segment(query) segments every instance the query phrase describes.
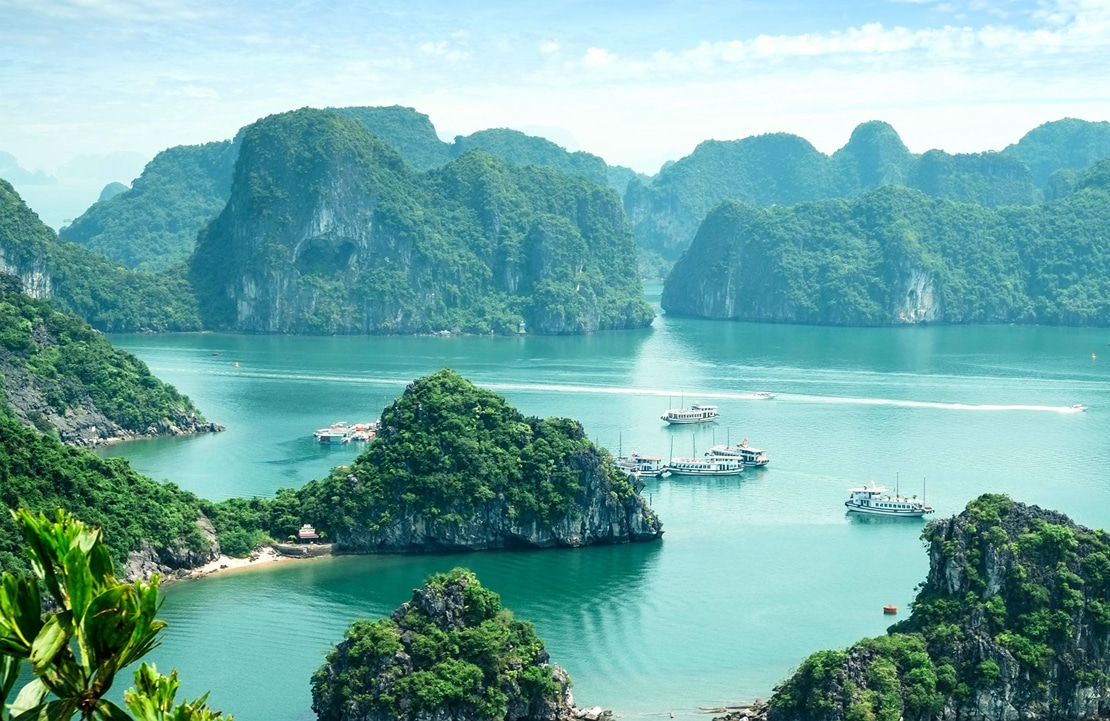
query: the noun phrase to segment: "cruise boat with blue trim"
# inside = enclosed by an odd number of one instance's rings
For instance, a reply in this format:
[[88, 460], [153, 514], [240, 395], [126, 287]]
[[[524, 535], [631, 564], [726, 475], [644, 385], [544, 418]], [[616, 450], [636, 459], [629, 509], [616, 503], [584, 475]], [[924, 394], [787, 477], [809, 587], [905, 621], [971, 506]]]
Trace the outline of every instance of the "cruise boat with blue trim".
[[688, 424], [712, 422], [716, 421], [720, 415], [716, 405], [692, 404], [690, 408], [667, 409], [660, 418], [670, 424]]
[[934, 513], [934, 509], [925, 505], [923, 500], [896, 495], [889, 495], [887, 488], [877, 485], [864, 485], [862, 488], [849, 488], [850, 496], [844, 503], [849, 512], [881, 516], [896, 517], [921, 517], [925, 515]]
[[741, 474], [744, 469], [744, 462], [738, 457], [703, 457], [699, 458], [672, 458], [665, 468], [669, 474], [677, 476], [732, 476]]

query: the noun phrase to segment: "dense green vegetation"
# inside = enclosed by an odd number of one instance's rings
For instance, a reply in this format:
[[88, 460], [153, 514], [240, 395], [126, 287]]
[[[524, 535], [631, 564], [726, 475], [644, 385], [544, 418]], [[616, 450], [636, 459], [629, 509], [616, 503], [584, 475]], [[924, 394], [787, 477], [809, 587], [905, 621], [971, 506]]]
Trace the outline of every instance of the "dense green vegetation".
[[421, 171], [431, 170], [445, 165], [452, 158], [451, 145], [440, 139], [430, 118], [412, 108], [396, 105], [376, 107], [359, 106], [327, 109], [360, 122], [366, 129], [392, 147], [415, 169]]
[[[305, 519], [335, 535], [362, 525], [376, 531], [406, 513], [418, 512], [431, 524], [461, 524], [495, 498], [505, 502], [510, 518], [554, 523], [574, 508], [584, 488], [578, 458], [596, 456], [601, 452], [585, 435], [580, 424], [567, 418], [527, 418], [496, 394], [473, 385], [453, 371], [444, 370], [410, 384], [403, 395], [382, 413], [380, 434], [348, 469], [336, 469], [327, 479], [311, 482], [297, 493]], [[610, 464], [605, 467], [611, 492], [620, 500], [627, 500], [636, 493], [625, 475]]]
[[1110, 156], [1110, 121], [1093, 122], [1069, 118], [1046, 123], [1026, 133], [1019, 142], [1006, 147], [1000, 154], [1017, 159], [1029, 168], [1038, 187], [1046, 188], [1050, 178], [1057, 171], [1082, 169]]
[[354, 121], [334, 113], [306, 109], [264, 119], [244, 130], [231, 203], [201, 236], [190, 270], [208, 327], [271, 332], [330, 333], [404, 333], [449, 330], [514, 333], [522, 321], [533, 332], [570, 333], [648, 325], [653, 314], [641, 295], [632, 237], [615, 194], [588, 181], [539, 167], [513, 168], [487, 154], [471, 151], [437, 171], [417, 175], [395, 151]]
[[1082, 704], [1093, 689], [1096, 696], [1108, 686], [1106, 638], [1110, 628], [1110, 534], [1078, 527], [1061, 514], [1018, 504], [1004, 496], [988, 494], [973, 500], [958, 518], [929, 524], [922, 535], [931, 548], [932, 568], [913, 605], [912, 616], [891, 628], [889, 636], [861, 641], [845, 651], [820, 651], [804, 661], [795, 674], [777, 688], [770, 704], [789, 719], [873, 719], [888, 721], [936, 718], [943, 708], [951, 717], [981, 717], [1000, 707], [1057, 709], [1058, 717], [1085, 716]]
[[[126, 711], [107, 697], [119, 673], [156, 647], [165, 623], [156, 619], [159, 606], [157, 578], [132, 584], [116, 581], [111, 556], [100, 528], [92, 528], [61, 510], [49, 517], [22, 509], [13, 515], [35, 575], [4, 572], [0, 580], [0, 721], [34, 719], [100, 721], [213, 721], [224, 717], [208, 707], [205, 696], [177, 703], [175, 697], [179, 683], [174, 671], [166, 678], [144, 662], [134, 675], [136, 686], [123, 693]], [[23, 662], [29, 662], [32, 679], [21, 678]], [[20, 681], [25, 682], [9, 705], [8, 697]]]
[[1070, 194], [1042, 205], [990, 208], [932, 198], [914, 190], [892, 186], [880, 188], [852, 201], [836, 200], [760, 209], [734, 202], [723, 203], [705, 220], [694, 243], [668, 277], [661, 302], [668, 312], [721, 318], [830, 324], [877, 325], [903, 322], [1030, 322], [1084, 325], [1110, 325], [1110, 160], [1074, 177]]
[[312, 678], [313, 709], [321, 721], [337, 721], [351, 717], [409, 719], [428, 718], [435, 714], [450, 714], [452, 718], [499, 720], [507, 718], [554, 718], [541, 712], [562, 704], [565, 684], [556, 679], [541, 640], [530, 623], [516, 620], [510, 611], [503, 609], [498, 594], [482, 587], [472, 572], [458, 568], [448, 573], [431, 576], [393, 616], [375, 621], [356, 621]]
[[71, 409], [87, 401], [110, 420], [126, 430], [140, 432], [163, 419], [196, 411], [189, 399], [153, 376], [143, 362], [129, 353], [115, 349], [103, 336], [77, 317], [59, 313], [46, 301], [32, 299], [21, 292], [18, 279], [0, 273], [0, 371], [9, 375], [15, 367], [24, 370], [31, 384], [58, 415], [63, 417]]
[[56, 438], [24, 428], [6, 413], [0, 416], [0, 570], [27, 572], [27, 562], [21, 551], [20, 535], [6, 509], [21, 508], [53, 515], [56, 509], [61, 508], [104, 530], [112, 557], [117, 564], [123, 564], [130, 551], [141, 549], [146, 541], [159, 550], [181, 545], [195, 551], [205, 550], [208, 544], [198, 531], [196, 521], [200, 513], [200, 500], [170, 484], [160, 484], [138, 474], [122, 459], [101, 458], [85, 450], [62, 445]]
[[451, 150], [453, 157], [458, 157], [473, 149], [479, 149], [501, 159], [510, 165], [519, 166], [537, 165], [579, 176], [603, 186], [609, 182], [609, 169], [603, 158], [584, 152], [569, 152], [562, 147], [542, 137], [531, 136], [519, 131], [501, 128], [478, 131], [468, 136], [457, 136]]
[[829, 157], [821, 153], [801, 137], [781, 133], [751, 137], [734, 141], [705, 141], [688, 156], [664, 167], [650, 183], [633, 182], [623, 199], [640, 245], [674, 261], [689, 244], [702, 220], [720, 201], [735, 200], [762, 207], [838, 198], [853, 198], [882, 185], [903, 185], [939, 198], [992, 207], [1035, 204], [1050, 190], [1049, 177], [1058, 170], [1083, 168], [1110, 155], [1110, 124], [1065, 120], [1040, 126], [1003, 152], [953, 155], [935, 149], [918, 156], [910, 153], [892, 127], [876, 120], [857, 126], [848, 143]]
[[197, 232], [211, 221], [223, 207], [230, 192], [231, 173], [237, 152], [237, 146], [229, 140], [196, 146], [178, 146], [161, 152], [149, 163], [130, 189], [97, 202], [71, 224], [59, 230], [62, 237], [96, 252], [116, 263], [132, 269], [151, 271], [161, 271], [185, 261], [192, 252]]
[[196, 330], [200, 328], [200, 319], [193, 293], [181, 267], [156, 274], [131, 271], [108, 261], [96, 253], [60, 239], [26, 206], [10, 184], [0, 180], [0, 255], [7, 272], [22, 277], [25, 291], [37, 296], [49, 296], [54, 306], [60, 310], [78, 315], [98, 330], [107, 332]]
[[110, 182], [102, 190], [97, 202], [105, 201], [129, 190], [129, 186], [120, 182]]

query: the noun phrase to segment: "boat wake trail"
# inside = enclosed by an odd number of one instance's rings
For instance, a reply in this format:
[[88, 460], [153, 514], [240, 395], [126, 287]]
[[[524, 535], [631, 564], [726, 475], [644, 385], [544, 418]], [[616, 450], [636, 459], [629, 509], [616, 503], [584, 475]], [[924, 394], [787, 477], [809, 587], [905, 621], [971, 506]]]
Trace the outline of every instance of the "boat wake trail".
[[[475, 378], [476, 384], [494, 391], [505, 391], [596, 395], [594, 394], [641, 396], [695, 399], [700, 401], [709, 400], [750, 400], [767, 401], [766, 392], [734, 392], [722, 391], [694, 392], [682, 390], [572, 384], [516, 383], [487, 383]], [[939, 402], [896, 399], [788, 394], [775, 394], [775, 402], [885, 406], [960, 411], [1003, 411], [1048, 412], [1064, 414], [1081, 413], [1085, 408], [1030, 404], [975, 404], [952, 402]], [[213, 375], [334, 383], [351, 383], [386, 386], [405, 386], [412, 380], [407, 378], [268, 372], [243, 372], [237, 371], [217, 371]]]
[[800, 396], [791, 396], [791, 400], [816, 403], [841, 404], [870, 405], [964, 411], [1025, 411], [1067, 413], [1078, 413], [1082, 410], [1068, 406], [1055, 406], [1028, 404], [973, 404], [949, 402], [936, 402], [890, 399], [872, 398], [836, 397], [798, 395]]

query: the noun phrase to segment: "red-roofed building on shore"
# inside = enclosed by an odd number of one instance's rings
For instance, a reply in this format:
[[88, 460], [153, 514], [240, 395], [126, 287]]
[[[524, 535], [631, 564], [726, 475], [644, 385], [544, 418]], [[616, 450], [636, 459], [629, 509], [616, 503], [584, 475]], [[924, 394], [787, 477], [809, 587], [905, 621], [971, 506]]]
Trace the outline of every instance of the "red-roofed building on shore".
[[299, 530], [297, 534], [298, 542], [312, 542], [317, 541], [321, 538], [312, 525], [305, 523]]

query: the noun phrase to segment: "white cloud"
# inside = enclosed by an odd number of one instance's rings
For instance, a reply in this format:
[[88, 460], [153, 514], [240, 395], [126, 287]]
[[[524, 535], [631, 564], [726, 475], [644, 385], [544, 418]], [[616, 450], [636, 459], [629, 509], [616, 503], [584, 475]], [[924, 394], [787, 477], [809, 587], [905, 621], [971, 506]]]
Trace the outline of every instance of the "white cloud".
[[602, 48], [589, 47], [582, 59], [582, 65], [589, 67], [602, 67], [609, 66], [618, 60], [617, 56]]
[[544, 55], [557, 53], [560, 47], [558, 42], [552, 40], [540, 42], [539, 51]]

